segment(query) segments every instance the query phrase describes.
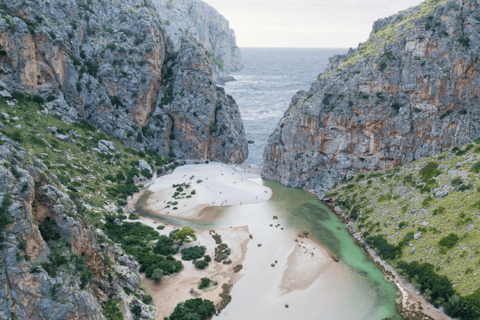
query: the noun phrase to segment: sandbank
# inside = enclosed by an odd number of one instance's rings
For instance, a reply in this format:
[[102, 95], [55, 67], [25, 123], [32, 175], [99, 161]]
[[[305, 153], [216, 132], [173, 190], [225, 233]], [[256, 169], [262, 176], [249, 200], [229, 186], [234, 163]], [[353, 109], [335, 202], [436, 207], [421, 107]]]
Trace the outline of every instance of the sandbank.
[[[255, 203], [267, 201], [271, 198], [272, 192], [270, 188], [261, 185], [260, 167], [237, 165], [228, 165], [215, 162], [210, 164], [190, 165], [177, 168], [173, 173], [154, 179], [148, 189], [151, 193], [145, 202], [145, 209], [157, 215], [167, 215], [178, 218], [194, 220], [198, 218], [201, 210], [208, 207], [238, 205]], [[179, 191], [172, 185], [180, 185], [184, 184]]]

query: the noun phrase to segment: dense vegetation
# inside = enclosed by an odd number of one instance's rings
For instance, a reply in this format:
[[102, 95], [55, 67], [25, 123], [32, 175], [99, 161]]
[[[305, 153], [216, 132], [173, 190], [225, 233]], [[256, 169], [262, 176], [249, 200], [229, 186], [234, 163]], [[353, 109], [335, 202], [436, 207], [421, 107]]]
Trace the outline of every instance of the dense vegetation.
[[206, 246], [195, 246], [193, 247], [185, 248], [181, 250], [182, 256], [182, 260], [190, 261], [191, 260], [202, 258], [205, 254], [206, 250]]
[[[179, 249], [174, 247], [173, 239], [164, 235], [160, 236], [156, 230], [139, 222], [125, 222], [117, 224], [113, 223], [116, 216], [107, 215], [105, 224], [103, 228], [105, 232], [112, 241], [122, 244], [123, 250], [127, 253], [133, 255], [140, 265], [140, 271], [145, 272], [146, 278], [151, 278], [156, 270], [161, 270], [162, 275], [168, 275], [182, 270], [183, 266], [182, 262], [175, 259], [172, 255], [176, 253]], [[159, 240], [153, 248], [149, 244], [155, 240]]]
[[383, 172], [375, 172], [370, 174], [360, 173], [328, 194], [352, 222], [354, 229], [362, 235], [365, 242], [377, 252], [380, 257], [390, 263], [436, 306], [443, 306], [448, 315], [464, 320], [480, 319], [480, 279], [476, 276], [480, 263], [480, 237], [477, 226], [480, 207], [479, 195], [480, 187], [480, 139], [461, 147], [456, 147], [435, 156], [420, 160]]
[[173, 313], [169, 317], [165, 317], [164, 320], [204, 320], [213, 315], [215, 311], [214, 303], [209, 300], [204, 300], [200, 298], [192, 299], [179, 303], [175, 308]]

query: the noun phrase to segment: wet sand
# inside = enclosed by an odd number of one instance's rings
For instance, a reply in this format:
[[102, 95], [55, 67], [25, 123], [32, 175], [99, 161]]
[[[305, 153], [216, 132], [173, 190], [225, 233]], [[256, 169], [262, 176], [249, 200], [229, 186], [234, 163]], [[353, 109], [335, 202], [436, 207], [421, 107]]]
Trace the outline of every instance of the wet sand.
[[282, 280], [279, 288], [282, 292], [282, 294], [287, 294], [295, 290], [303, 290], [307, 288], [333, 263], [335, 263], [331, 257], [331, 254], [317, 242], [313, 240], [305, 238], [297, 237], [295, 247], [288, 257], [287, 265], [283, 274]]

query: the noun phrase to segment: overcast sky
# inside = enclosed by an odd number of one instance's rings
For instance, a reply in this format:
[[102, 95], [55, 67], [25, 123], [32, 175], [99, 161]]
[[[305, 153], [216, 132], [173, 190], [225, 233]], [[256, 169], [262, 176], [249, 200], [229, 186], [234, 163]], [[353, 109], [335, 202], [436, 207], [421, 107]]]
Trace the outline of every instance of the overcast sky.
[[367, 39], [373, 23], [376, 19], [383, 18], [413, 6], [420, 4], [422, 0], [203, 0], [215, 8], [230, 21], [230, 26], [236, 33], [238, 46], [243, 47], [334, 47], [339, 48], [356, 47], [359, 42], [363, 42]]

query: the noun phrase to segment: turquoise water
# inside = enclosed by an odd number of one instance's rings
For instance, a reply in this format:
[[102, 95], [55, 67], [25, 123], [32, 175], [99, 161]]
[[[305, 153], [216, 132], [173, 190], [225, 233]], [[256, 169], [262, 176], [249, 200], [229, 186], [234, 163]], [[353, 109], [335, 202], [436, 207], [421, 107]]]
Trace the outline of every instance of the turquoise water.
[[[248, 225], [250, 233], [254, 235], [254, 240], [249, 242], [244, 268], [245, 275], [235, 285], [232, 292], [233, 300], [218, 318], [227, 320], [246, 319], [293, 319], [293, 313], [296, 320], [330, 319], [402, 319], [396, 309], [395, 299], [397, 290], [394, 284], [386, 281], [382, 272], [363, 252], [355, 243], [339, 218], [312, 194], [303, 190], [288, 188], [276, 182], [262, 180], [262, 183], [273, 190], [273, 196], [270, 201], [256, 204], [218, 208], [213, 221], [188, 221], [172, 218], [162, 219], [148, 213], [144, 214], [166, 223], [180, 226], [187, 225], [200, 229], [210, 229], [225, 228]], [[286, 295], [278, 294], [276, 279], [281, 278], [281, 268], [273, 270], [269, 264], [281, 256], [282, 249], [291, 246], [292, 234], [307, 231], [341, 260], [337, 263], [333, 263], [308, 289], [294, 291]], [[270, 227], [270, 224], [279, 222], [284, 229]], [[263, 243], [262, 251], [257, 247], [257, 243]], [[290, 306], [287, 313], [284, 306], [287, 302]], [[274, 215], [278, 216], [279, 220], [271, 221]]]

